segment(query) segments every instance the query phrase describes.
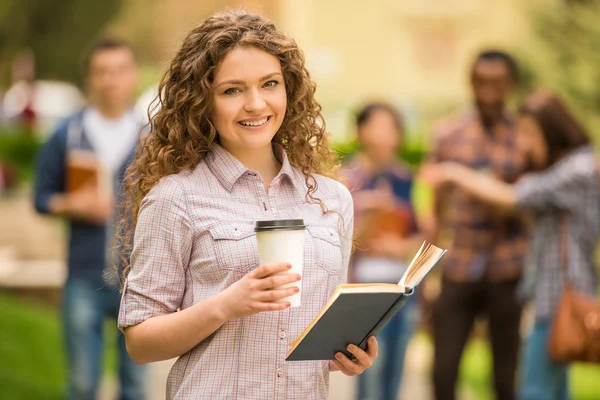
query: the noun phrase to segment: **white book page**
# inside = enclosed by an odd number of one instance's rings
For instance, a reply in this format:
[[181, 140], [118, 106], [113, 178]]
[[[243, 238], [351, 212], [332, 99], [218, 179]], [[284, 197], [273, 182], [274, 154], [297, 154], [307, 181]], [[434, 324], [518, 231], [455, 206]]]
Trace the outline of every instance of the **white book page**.
[[427, 274], [436, 264], [446, 252], [446, 250], [441, 249], [429, 243], [424, 242], [407, 269], [398, 284], [405, 287], [413, 288], [418, 285]]

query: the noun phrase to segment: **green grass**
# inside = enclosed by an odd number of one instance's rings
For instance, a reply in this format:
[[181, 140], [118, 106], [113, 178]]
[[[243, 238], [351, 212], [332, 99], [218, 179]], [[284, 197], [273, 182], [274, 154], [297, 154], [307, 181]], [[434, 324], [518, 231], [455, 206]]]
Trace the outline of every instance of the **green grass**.
[[[3, 399], [36, 400], [46, 400], [63, 399], [65, 391], [67, 374], [63, 343], [63, 338], [59, 316], [57, 312], [37, 303], [28, 302], [0, 293], [0, 386]], [[107, 345], [111, 350], [107, 352], [104, 362], [105, 373], [114, 373], [116, 362], [116, 354], [114, 350], [116, 339], [114, 323], [109, 321], [105, 327]]]
[[474, 340], [467, 345], [461, 364], [459, 374], [459, 390], [469, 393], [471, 397], [480, 400], [492, 399], [492, 393], [491, 389], [492, 379], [492, 370], [491, 372], [492, 362], [491, 355], [487, 343], [481, 340], [476, 341]]
[[[474, 340], [469, 343], [466, 349], [461, 365], [460, 372], [460, 381], [459, 386], [460, 390], [467, 393], [473, 398], [480, 400], [489, 400], [493, 399], [492, 390], [492, 363], [491, 352], [488, 343], [483, 340]], [[570, 374], [570, 383], [572, 396], [573, 400], [600, 400], [600, 365], [575, 364], [571, 369]]]

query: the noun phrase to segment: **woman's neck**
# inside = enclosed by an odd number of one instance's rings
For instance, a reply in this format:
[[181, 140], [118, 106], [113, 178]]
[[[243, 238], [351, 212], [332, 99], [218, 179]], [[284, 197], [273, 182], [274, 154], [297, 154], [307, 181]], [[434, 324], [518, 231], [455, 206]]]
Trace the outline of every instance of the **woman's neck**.
[[110, 119], [118, 119], [124, 116], [129, 110], [129, 106], [126, 104], [112, 104], [104, 103], [97, 101], [93, 101], [89, 103], [93, 107], [105, 118]]
[[273, 150], [272, 145], [269, 145], [260, 149], [225, 149], [228, 151], [249, 169], [258, 172], [263, 180], [267, 191], [270, 184], [275, 177], [279, 172], [281, 168], [281, 164], [276, 157]]

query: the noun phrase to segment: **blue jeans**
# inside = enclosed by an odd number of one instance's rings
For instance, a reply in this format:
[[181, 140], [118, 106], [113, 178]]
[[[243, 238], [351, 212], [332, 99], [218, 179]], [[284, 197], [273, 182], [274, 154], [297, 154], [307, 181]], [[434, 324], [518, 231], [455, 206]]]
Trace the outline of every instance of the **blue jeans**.
[[521, 379], [520, 400], [566, 400], [570, 399], [568, 385], [568, 365], [562, 365], [554, 364], [549, 358], [547, 354], [547, 344], [550, 331], [550, 321], [536, 321], [524, 349], [521, 370]]
[[[96, 398], [96, 394], [102, 373], [103, 346], [103, 324], [106, 317], [117, 318], [120, 301], [120, 293], [106, 288], [101, 279], [93, 283], [86, 280], [70, 277], [64, 289], [63, 302], [64, 333], [66, 342], [69, 373], [68, 399], [77, 400], [92, 400]], [[119, 374], [121, 390], [120, 399], [125, 400], [140, 400], [145, 398], [145, 368], [134, 363], [127, 353], [123, 334], [119, 332], [118, 344], [119, 348]]]
[[417, 318], [416, 299], [409, 299], [401, 309], [377, 336], [379, 347], [378, 357], [370, 368], [365, 371], [359, 376], [358, 395], [358, 400], [396, 400], [401, 382], [405, 355], [408, 344], [414, 331]]

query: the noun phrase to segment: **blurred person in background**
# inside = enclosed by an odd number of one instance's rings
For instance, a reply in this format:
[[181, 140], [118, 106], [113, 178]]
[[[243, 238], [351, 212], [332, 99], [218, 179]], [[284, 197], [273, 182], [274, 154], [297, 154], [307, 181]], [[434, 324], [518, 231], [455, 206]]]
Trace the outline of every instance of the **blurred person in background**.
[[[350, 276], [351, 281], [364, 283], [373, 282], [398, 283], [406, 269], [411, 258], [419, 248], [424, 238], [419, 232], [411, 199], [413, 177], [409, 166], [396, 159], [403, 142], [404, 127], [402, 117], [396, 109], [386, 103], [371, 103], [360, 110], [356, 117], [357, 137], [360, 148], [359, 152], [346, 163], [342, 171], [354, 200], [356, 235], [356, 249], [351, 259]], [[417, 316], [415, 299], [410, 299], [379, 335], [379, 358], [372, 367], [359, 377], [358, 400], [396, 400], [402, 378], [405, 352], [416, 325]]]
[[436, 185], [450, 184], [458, 187], [505, 214], [511, 214], [518, 210], [529, 211], [533, 217], [531, 240], [530, 265], [533, 269], [533, 301], [535, 308], [535, 323], [525, 346], [521, 375], [520, 400], [566, 400], [570, 398], [568, 391], [567, 365], [552, 363], [547, 354], [549, 333], [557, 306], [563, 290], [562, 262], [561, 255], [563, 229], [566, 229], [566, 268], [568, 278], [574, 288], [593, 297], [597, 296], [598, 279], [594, 264], [594, 252], [600, 233], [599, 196], [598, 179], [595, 154], [585, 130], [557, 97], [546, 92], [537, 92], [527, 97], [520, 109], [517, 127], [520, 142], [531, 149], [531, 158], [535, 171], [519, 179], [514, 185], [458, 163], [448, 161], [426, 169], [423, 173], [424, 177]]
[[[432, 318], [434, 345], [434, 360], [433, 381], [436, 400], [452, 400], [456, 398], [455, 392], [459, 366], [463, 351], [477, 316], [487, 315], [493, 358], [494, 386], [497, 400], [512, 400], [515, 396], [515, 372], [520, 342], [519, 330], [521, 310], [515, 291], [523, 269], [526, 250], [525, 224], [520, 215], [504, 213], [460, 187], [443, 187], [435, 193], [435, 237], [443, 230], [451, 233], [448, 256], [443, 263], [441, 293], [434, 306]], [[471, 85], [475, 106], [473, 111], [461, 116], [451, 124], [446, 124], [446, 131], [436, 132], [432, 162], [452, 161], [489, 175], [508, 183], [514, 183], [529, 167], [528, 157], [517, 141], [513, 117], [506, 111], [506, 103], [518, 80], [517, 64], [508, 54], [498, 51], [484, 51], [477, 56], [470, 70]]]
[[[106, 318], [117, 318], [121, 294], [103, 284], [103, 273], [107, 266], [114, 208], [114, 194], [120, 185], [119, 177], [138, 138], [141, 122], [131, 109], [134, 92], [138, 83], [138, 64], [133, 48], [123, 41], [106, 38], [91, 44], [83, 62], [89, 100], [89, 105], [60, 125], [40, 152], [36, 166], [35, 205], [38, 212], [66, 218], [69, 222], [68, 255], [68, 276], [63, 295], [64, 330], [69, 372], [68, 399], [95, 399], [102, 372], [103, 344], [103, 323]], [[119, 373], [122, 399], [137, 400], [144, 398], [144, 368], [135, 364], [127, 353], [123, 335], [118, 335]], [[82, 154], [90, 155], [98, 167], [94, 183], [85, 183], [75, 190], [68, 189], [69, 182], [75, 178], [72, 159]]]

